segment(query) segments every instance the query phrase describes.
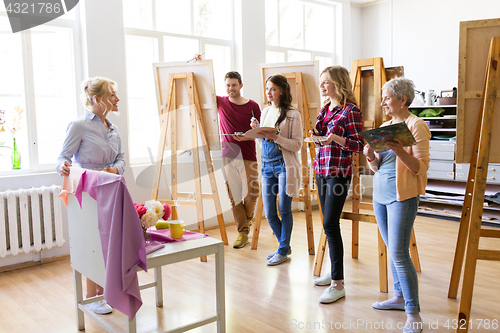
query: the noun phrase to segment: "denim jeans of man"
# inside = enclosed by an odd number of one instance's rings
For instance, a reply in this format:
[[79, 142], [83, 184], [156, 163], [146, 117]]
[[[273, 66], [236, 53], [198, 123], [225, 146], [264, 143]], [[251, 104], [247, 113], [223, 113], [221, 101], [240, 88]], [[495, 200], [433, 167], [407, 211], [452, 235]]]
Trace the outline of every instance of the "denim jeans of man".
[[[292, 206], [292, 198], [286, 194], [286, 170], [283, 158], [273, 162], [262, 162], [262, 188], [263, 206], [266, 218], [271, 228], [276, 236], [279, 243], [278, 253], [282, 255], [286, 255], [290, 248], [290, 242], [293, 225]], [[279, 206], [277, 207], [276, 200], [278, 196], [279, 200]], [[278, 207], [280, 216], [278, 216], [278, 211]]]
[[419, 196], [402, 201], [396, 201], [390, 204], [386, 205], [381, 204], [373, 200], [373, 207], [379, 230], [384, 241], [387, 247], [390, 258], [391, 268], [394, 284], [394, 294], [399, 297], [403, 296], [405, 301], [405, 311], [408, 313], [420, 313], [418, 290], [418, 279], [416, 271], [410, 256], [409, 249], [411, 233], [416, 215], [419, 202]]
[[343, 264], [344, 250], [340, 227], [340, 218], [350, 185], [350, 177], [336, 176], [324, 176], [316, 175], [318, 191], [318, 195], [323, 215], [323, 226], [328, 242], [331, 267], [331, 274], [332, 280], [344, 280], [344, 275]]
[[224, 175], [226, 183], [226, 188], [231, 204], [233, 216], [236, 223], [238, 232], [249, 233], [249, 228], [253, 219], [256, 202], [259, 195], [258, 163], [255, 161], [244, 160], [240, 158], [235, 159], [223, 157]]

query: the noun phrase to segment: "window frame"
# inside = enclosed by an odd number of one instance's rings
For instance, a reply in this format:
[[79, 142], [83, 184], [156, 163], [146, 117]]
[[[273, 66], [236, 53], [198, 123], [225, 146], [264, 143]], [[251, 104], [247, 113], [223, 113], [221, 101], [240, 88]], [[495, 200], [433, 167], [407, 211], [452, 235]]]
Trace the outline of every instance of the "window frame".
[[[0, 177], [5, 176], [33, 174], [53, 171], [57, 165], [56, 158], [53, 163], [39, 164], [39, 158], [38, 143], [37, 108], [35, 94], [34, 68], [31, 35], [32, 37], [32, 30], [28, 29], [17, 33], [21, 35], [21, 47], [23, 68], [24, 90], [19, 92], [20, 99], [24, 101], [24, 108], [26, 120], [26, 125], [28, 145], [28, 151], [20, 151], [21, 155], [28, 154], [29, 158], [29, 167], [15, 170], [0, 170]], [[79, 88], [83, 78], [83, 64], [81, 38], [81, 13], [78, 5], [71, 9], [75, 11], [75, 20], [69, 19], [57, 18], [51, 21], [44, 23], [43, 25], [70, 29], [72, 33], [72, 51], [75, 73], [74, 77], [75, 81], [75, 96], [79, 96], [80, 92]], [[77, 117], [83, 115], [83, 109], [79, 104], [76, 109]], [[0, 17], [8, 18], [7, 12], [2, 9], [0, 11]]]
[[[158, 50], [158, 58], [159, 62], [164, 62], [165, 57], [164, 52], [165, 46], [164, 37], [172, 37], [185, 39], [198, 40], [198, 45], [199, 53], [202, 54], [205, 52], [205, 44], [229, 47], [231, 56], [230, 58], [231, 62], [229, 66], [230, 68], [234, 68], [235, 60], [235, 35], [236, 31], [234, 15], [231, 16], [230, 24], [232, 25], [231, 40], [221, 39], [209, 37], [198, 36], [194, 34], [195, 28], [193, 0], [189, 0], [191, 3], [190, 9], [191, 25], [191, 34], [182, 34], [163, 31], [126, 27], [124, 21], [124, 28], [125, 40], [127, 36], [133, 36], [154, 38], [157, 40]], [[141, 156], [133, 156], [129, 150], [129, 163], [131, 167], [151, 164], [151, 157]], [[152, 21], [153, 29], [157, 29], [156, 14], [156, 0], [152, 0], [153, 11], [152, 12]], [[234, 0], [230, 0], [231, 6], [231, 12], [234, 13], [235, 4]], [[130, 132], [128, 137], [129, 143], [131, 139]], [[130, 125], [130, 117], [128, 114], [128, 122]], [[127, 94], [127, 99], [130, 99], [130, 94]], [[154, 151], [151, 153], [155, 154], [158, 152]], [[158, 103], [155, 99], [155, 104], [159, 104]], [[154, 80], [152, 76], [150, 80]], [[130, 109], [128, 113], [130, 114]]]
[[[332, 35], [334, 39], [333, 44], [334, 49], [330, 52], [313, 50], [306, 48], [306, 28], [305, 11], [303, 7], [302, 12], [303, 17], [302, 24], [302, 42], [305, 48], [294, 48], [281, 46], [281, 18], [279, 14], [280, 4], [281, 1], [298, 3], [304, 5], [310, 4], [311, 5], [319, 5], [332, 7], [334, 12], [332, 16], [336, 17], [339, 9], [337, 3], [325, 0], [275, 0], [276, 2], [278, 16], [275, 18], [277, 22], [277, 44], [280, 46], [275, 46], [266, 44], [266, 51], [268, 51], [284, 53], [285, 58], [285, 62], [289, 62], [289, 58], [288, 51], [306, 52], [311, 54], [311, 60], [315, 60], [317, 56], [321, 57], [332, 58], [334, 64], [337, 63], [337, 46], [336, 39], [337, 27], [332, 24], [333, 33]], [[266, 18], [266, 23], [270, 19]]]

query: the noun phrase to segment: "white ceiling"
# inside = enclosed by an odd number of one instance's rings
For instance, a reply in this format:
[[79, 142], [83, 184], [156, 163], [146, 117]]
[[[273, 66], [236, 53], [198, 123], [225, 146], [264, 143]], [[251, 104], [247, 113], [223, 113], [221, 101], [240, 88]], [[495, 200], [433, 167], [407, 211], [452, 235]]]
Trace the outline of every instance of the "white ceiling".
[[351, 0], [351, 4], [360, 5], [365, 5], [370, 3], [374, 3], [379, 1], [381, 0]]

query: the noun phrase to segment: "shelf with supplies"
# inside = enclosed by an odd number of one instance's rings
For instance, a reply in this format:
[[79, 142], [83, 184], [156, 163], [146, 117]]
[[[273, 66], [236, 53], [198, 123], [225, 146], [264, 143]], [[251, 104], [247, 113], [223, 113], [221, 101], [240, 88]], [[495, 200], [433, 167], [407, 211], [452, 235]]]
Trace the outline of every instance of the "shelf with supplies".
[[[425, 195], [420, 196], [419, 213], [447, 217], [451, 217], [455, 219], [460, 219], [463, 205], [466, 183], [457, 181], [431, 180], [428, 181]], [[484, 200], [482, 219], [483, 223], [493, 226], [500, 227], [500, 204], [498, 203], [500, 199], [500, 185], [492, 184], [487, 184], [485, 191], [485, 202]], [[498, 199], [494, 199], [496, 194]]]
[[[469, 163], [456, 163], [455, 159], [456, 145], [456, 135], [457, 105], [423, 105], [423, 106], [409, 106], [409, 111], [420, 117], [427, 123], [432, 136], [429, 144], [430, 162], [427, 174], [428, 178], [425, 195], [420, 197], [419, 213], [460, 219], [466, 183], [468, 177]], [[500, 164], [489, 163], [488, 170], [486, 196], [500, 193]], [[483, 210], [483, 222], [495, 226], [500, 226], [500, 205], [485, 199]]]
[[429, 127], [432, 135], [432, 139], [441, 140], [447, 140], [454, 139], [456, 135], [457, 105], [423, 105], [419, 106], [410, 106], [409, 111], [423, 119]]
[[429, 127], [432, 136], [429, 149], [431, 159], [428, 172], [428, 179], [446, 180], [453, 181], [455, 180], [456, 123], [457, 119], [457, 105], [424, 105], [420, 106], [409, 106], [410, 112], [418, 116], [424, 120]]

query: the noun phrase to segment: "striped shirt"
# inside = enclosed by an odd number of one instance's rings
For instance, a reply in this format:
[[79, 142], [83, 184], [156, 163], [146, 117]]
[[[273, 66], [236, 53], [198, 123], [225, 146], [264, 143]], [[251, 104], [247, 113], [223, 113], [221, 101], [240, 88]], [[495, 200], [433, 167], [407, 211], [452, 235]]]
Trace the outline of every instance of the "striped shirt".
[[362, 151], [363, 147], [363, 140], [360, 133], [362, 130], [362, 117], [361, 112], [355, 104], [349, 103], [344, 107], [338, 106], [329, 112], [329, 104], [325, 105], [321, 110], [317, 118], [315, 127], [320, 136], [328, 136], [333, 133], [345, 139], [346, 143], [344, 147], [333, 141], [327, 145], [320, 146], [313, 167], [317, 174], [321, 176], [338, 176], [351, 177], [353, 172], [352, 161], [352, 153]]

